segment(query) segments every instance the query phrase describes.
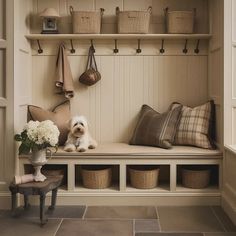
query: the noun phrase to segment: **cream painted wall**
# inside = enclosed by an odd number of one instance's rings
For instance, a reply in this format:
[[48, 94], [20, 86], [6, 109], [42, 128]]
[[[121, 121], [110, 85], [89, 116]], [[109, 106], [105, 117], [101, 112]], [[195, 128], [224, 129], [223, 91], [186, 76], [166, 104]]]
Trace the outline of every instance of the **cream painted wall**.
[[[78, 79], [85, 69], [89, 40], [73, 41], [77, 54], [68, 53], [74, 78], [75, 96], [71, 101], [72, 105], [72, 114], [80, 113], [87, 116], [92, 133], [99, 142], [128, 142], [136, 122], [137, 116], [142, 104], [147, 103], [162, 112], [167, 109], [171, 102], [176, 101], [182, 102], [187, 105], [194, 106], [205, 102], [208, 98], [208, 43], [204, 39], [200, 43], [200, 55], [193, 54], [196, 43], [196, 39], [188, 42], [189, 53], [185, 56], [182, 51], [184, 44], [184, 40], [165, 40], [165, 56], [159, 55], [160, 41], [141, 41], [142, 53], [136, 56], [137, 40], [118, 41], [119, 52], [118, 56], [113, 54], [114, 41], [110, 40], [104, 41], [100, 40], [94, 41], [98, 66], [102, 76], [102, 81], [90, 88], [84, 86], [78, 83]], [[47, 7], [55, 7], [62, 17], [59, 27], [62, 33], [71, 33], [71, 21], [68, 10], [70, 4], [77, 10], [93, 10], [102, 7], [106, 9], [103, 21], [103, 32], [110, 33], [115, 32], [115, 6], [125, 10], [132, 9], [138, 10], [147, 9], [150, 4], [153, 8], [153, 14], [150, 32], [155, 33], [163, 33], [164, 27], [163, 9], [168, 6], [172, 9], [188, 9], [197, 8], [197, 21], [196, 32], [203, 33], [208, 33], [208, 1], [183, 0], [175, 1], [150, 0], [144, 1], [121, 0], [117, 1], [95, 0], [84, 1], [60, 0], [46, 1], [42, 0], [38, 1], [34, 0], [33, 5], [33, 13], [37, 14]], [[58, 42], [50, 42], [40, 41], [45, 53], [37, 55], [37, 46], [35, 42], [31, 43], [33, 49], [32, 66], [33, 70], [32, 79], [32, 103], [47, 108], [51, 108], [64, 99], [54, 94], [54, 71]], [[31, 32], [41, 32], [40, 19], [36, 16], [32, 16]], [[68, 50], [70, 47], [69, 42], [65, 42]]]

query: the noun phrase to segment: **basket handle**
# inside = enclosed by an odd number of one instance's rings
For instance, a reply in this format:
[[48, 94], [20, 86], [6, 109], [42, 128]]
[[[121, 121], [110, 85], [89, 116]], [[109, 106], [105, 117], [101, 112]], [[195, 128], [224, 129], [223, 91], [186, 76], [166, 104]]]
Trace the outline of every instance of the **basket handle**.
[[70, 6], [69, 8], [71, 16], [72, 15], [74, 10], [73, 7], [74, 6]]
[[117, 5], [116, 10], [116, 14], [117, 16], [120, 11], [120, 9]]
[[166, 34], [167, 32], [167, 17], [169, 9], [168, 7], [167, 7], [163, 9], [164, 13], [164, 17], [165, 27]]
[[147, 10], [151, 15], [152, 12], [152, 6], [149, 6]]

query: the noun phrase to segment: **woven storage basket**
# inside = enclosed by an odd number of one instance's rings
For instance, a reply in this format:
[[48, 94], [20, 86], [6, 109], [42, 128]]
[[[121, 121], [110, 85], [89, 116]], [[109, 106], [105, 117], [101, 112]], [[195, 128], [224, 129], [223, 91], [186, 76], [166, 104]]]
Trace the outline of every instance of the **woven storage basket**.
[[121, 11], [120, 12], [119, 7], [116, 8], [117, 22], [117, 29], [119, 34], [136, 34], [134, 33], [144, 34], [148, 33], [150, 21], [151, 11], [152, 11], [152, 7], [149, 7], [147, 11]]
[[159, 167], [157, 166], [130, 166], [129, 169], [131, 185], [132, 187], [140, 189], [148, 189], [155, 188], [158, 184], [159, 171]]
[[206, 167], [192, 166], [185, 166], [187, 167], [182, 167], [182, 182], [183, 186], [188, 188], [199, 189], [204, 188], [208, 186], [210, 181], [210, 169]]
[[102, 16], [104, 11], [105, 10], [101, 8], [100, 11], [74, 11], [72, 6], [70, 6], [70, 12], [72, 17], [73, 31], [74, 34], [99, 34], [101, 31], [101, 26]]
[[195, 19], [196, 11], [195, 9], [191, 11], [168, 11], [168, 7], [165, 11], [166, 11], [167, 32], [167, 33], [174, 34], [189, 34], [194, 33], [194, 23]]
[[81, 170], [82, 170], [82, 180], [84, 187], [92, 189], [102, 189], [110, 187], [112, 182], [112, 167], [110, 166], [83, 166]]

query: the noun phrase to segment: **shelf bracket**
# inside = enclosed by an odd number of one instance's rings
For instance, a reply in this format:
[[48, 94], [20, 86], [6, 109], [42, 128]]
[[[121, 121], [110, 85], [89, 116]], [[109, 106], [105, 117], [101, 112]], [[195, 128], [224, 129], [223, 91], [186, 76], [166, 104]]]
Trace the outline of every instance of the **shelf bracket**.
[[37, 40], [38, 48], [38, 53], [41, 54], [43, 53], [43, 49], [41, 47], [39, 40]]
[[164, 46], [164, 39], [162, 39], [161, 42], [161, 46], [160, 50], [159, 50], [162, 55], [165, 51]]
[[196, 49], [195, 47], [194, 51], [197, 55], [200, 51], [199, 49], [200, 39], [197, 40]]
[[138, 39], [138, 48], [136, 49], [136, 53], [138, 53], [138, 54], [142, 52], [141, 48], [140, 47], [140, 43], [141, 45], [140, 41], [142, 40]]
[[184, 47], [183, 52], [183, 53], [187, 54], [188, 52], [187, 46], [188, 42], [188, 38], [187, 40], [186, 38]]
[[118, 53], [119, 51], [119, 49], [117, 47], [117, 39], [114, 40], [115, 44], [115, 48], [113, 50], [114, 53]]
[[70, 51], [73, 55], [75, 53], [75, 49], [74, 48], [72, 39], [70, 39], [71, 49]]

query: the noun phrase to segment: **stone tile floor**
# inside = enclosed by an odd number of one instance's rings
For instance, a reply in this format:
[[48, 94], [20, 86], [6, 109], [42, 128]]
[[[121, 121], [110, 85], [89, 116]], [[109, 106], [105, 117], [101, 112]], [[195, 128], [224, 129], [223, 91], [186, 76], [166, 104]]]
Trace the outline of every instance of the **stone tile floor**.
[[36, 236], [97, 236], [236, 236], [236, 227], [220, 207], [216, 206], [200, 206], [198, 207], [192, 206], [173, 207], [155, 206], [76, 206], [57, 206], [54, 212], [47, 211], [48, 223], [40, 228], [39, 219], [39, 211], [38, 207], [32, 207], [26, 211], [21, 208], [18, 209], [16, 217], [12, 218], [9, 210], [0, 210], [0, 236], [25, 236], [29, 235]]

